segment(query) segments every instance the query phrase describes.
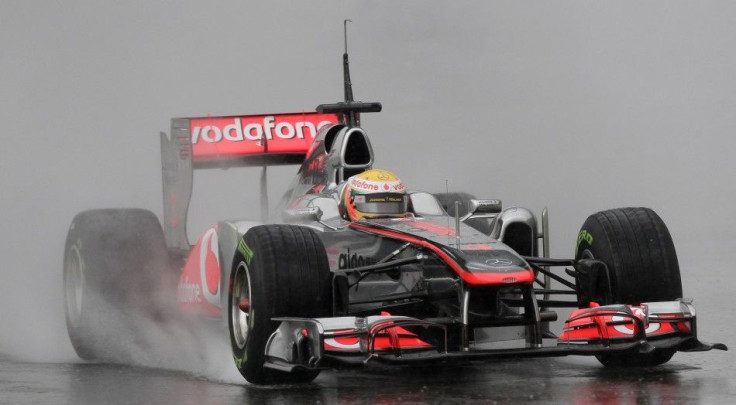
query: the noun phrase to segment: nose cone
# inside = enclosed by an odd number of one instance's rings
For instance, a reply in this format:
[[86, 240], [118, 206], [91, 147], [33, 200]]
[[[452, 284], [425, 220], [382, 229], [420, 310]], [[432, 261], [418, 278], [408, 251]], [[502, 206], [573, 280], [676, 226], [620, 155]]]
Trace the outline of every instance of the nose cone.
[[474, 285], [530, 284], [534, 282], [535, 275], [526, 261], [507, 246], [499, 242], [495, 242], [492, 249], [477, 250], [473, 249], [465, 249], [461, 244], [461, 249], [452, 249], [458, 264], [464, 269], [465, 273], [460, 275], [464, 280]]
[[495, 273], [516, 272], [529, 269], [531, 267], [519, 256], [509, 250], [503, 249], [501, 244], [496, 244], [497, 249], [489, 250], [461, 250], [460, 256], [465, 260], [464, 266], [468, 271], [486, 273], [490, 272]]

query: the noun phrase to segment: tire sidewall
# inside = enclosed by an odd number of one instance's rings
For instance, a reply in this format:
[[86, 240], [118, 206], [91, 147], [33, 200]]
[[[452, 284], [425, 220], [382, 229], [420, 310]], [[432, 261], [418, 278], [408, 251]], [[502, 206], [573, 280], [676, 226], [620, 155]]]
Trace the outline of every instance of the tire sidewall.
[[[268, 380], [262, 372], [265, 356], [263, 350], [270, 335], [276, 329], [271, 325], [269, 308], [265, 307], [264, 284], [260, 270], [260, 255], [254, 254], [249, 258], [245, 256], [241, 247], [235, 252], [228, 290], [228, 326], [230, 331], [234, 330], [233, 313], [235, 307], [234, 300], [234, 289], [237, 276], [246, 276], [249, 284], [250, 316], [249, 321], [249, 329], [245, 338], [245, 344], [243, 348], [239, 348], [232, 332], [230, 338], [233, 355], [236, 366], [244, 377], [250, 382], [257, 383], [264, 383]], [[246, 249], [251, 252], [250, 244], [243, 238]]]
[[[239, 242], [235, 252], [228, 288], [228, 327], [233, 357], [237, 368], [247, 381], [257, 384], [303, 383], [313, 380], [320, 371], [296, 371], [289, 373], [264, 367], [266, 356], [265, 351], [268, 340], [278, 326], [278, 322], [270, 320], [275, 317], [286, 316], [313, 318], [331, 315], [331, 276], [324, 247], [314, 231], [308, 228], [290, 225], [265, 225], [251, 228]], [[233, 314], [237, 309], [235, 293], [236, 279], [246, 271], [250, 288], [249, 328], [243, 348], [239, 347], [235, 338]]]
[[595, 259], [603, 262], [608, 266], [612, 293], [612, 297], [617, 297], [621, 283], [619, 279], [621, 275], [616, 269], [620, 268], [621, 264], [614, 256], [610, 244], [602, 227], [592, 214], [584, 223], [579, 232], [575, 252], [575, 260], [586, 259]]
[[661, 218], [652, 209], [640, 208], [624, 208], [602, 211], [592, 215], [585, 221], [579, 233], [576, 248], [576, 259], [591, 258], [604, 262], [608, 268], [613, 302], [617, 304], [640, 304], [644, 302], [671, 301], [682, 297], [682, 287], [678, 262], [673, 242], [668, 230]]
[[[79, 357], [86, 360], [93, 360], [97, 340], [90, 325], [94, 323], [90, 317], [85, 316], [90, 309], [90, 298], [87, 292], [87, 285], [93, 283], [86, 273], [87, 264], [82, 253], [84, 242], [76, 229], [80, 224], [79, 218], [75, 217], [66, 239], [63, 271], [65, 320], [69, 337], [72, 344]], [[79, 257], [73, 259], [78, 261], [81, 289], [78, 293], [81, 298], [70, 297], [71, 272], [71, 264], [74, 255]], [[73, 316], [70, 313], [70, 305], [75, 305], [78, 312], [75, 317], [77, 322], [72, 320]], [[81, 303], [71, 303], [73, 299], [79, 299]]]

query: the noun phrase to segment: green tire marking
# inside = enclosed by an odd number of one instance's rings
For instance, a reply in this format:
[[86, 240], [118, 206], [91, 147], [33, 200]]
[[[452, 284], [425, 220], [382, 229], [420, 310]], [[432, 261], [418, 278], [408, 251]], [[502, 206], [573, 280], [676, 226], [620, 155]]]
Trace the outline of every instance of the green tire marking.
[[247, 264], [250, 265], [253, 255], [254, 257], [254, 252], [249, 248], [243, 239], [242, 238], [238, 244], [238, 250], [244, 257]]
[[243, 359], [239, 358], [235, 356], [233, 356], [236, 367], [240, 369], [241, 368], [242, 368], [243, 363]]
[[581, 243], [584, 241], [589, 245], [592, 245], [594, 240], [593, 236], [588, 231], [583, 229], [579, 232], [575, 251], [575, 256], [577, 256], [577, 253]]

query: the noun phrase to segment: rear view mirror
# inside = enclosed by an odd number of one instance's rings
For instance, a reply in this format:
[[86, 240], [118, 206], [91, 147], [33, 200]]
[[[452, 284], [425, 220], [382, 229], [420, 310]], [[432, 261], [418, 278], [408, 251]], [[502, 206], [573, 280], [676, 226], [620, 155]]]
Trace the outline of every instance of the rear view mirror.
[[296, 222], [319, 221], [323, 214], [321, 209], [317, 207], [306, 207], [302, 208], [289, 209], [285, 210], [284, 215], [284, 222]]

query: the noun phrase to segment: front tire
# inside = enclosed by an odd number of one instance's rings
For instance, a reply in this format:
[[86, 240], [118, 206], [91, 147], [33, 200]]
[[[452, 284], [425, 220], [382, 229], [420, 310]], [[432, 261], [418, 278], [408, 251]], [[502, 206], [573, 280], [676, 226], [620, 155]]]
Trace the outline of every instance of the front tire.
[[682, 286], [678, 262], [673, 242], [667, 227], [662, 220], [653, 210], [646, 208], [622, 208], [599, 212], [588, 217], [579, 232], [575, 260], [587, 258], [601, 260], [607, 265], [611, 279], [612, 302], [602, 304], [639, 304], [643, 302], [672, 301], [682, 297]]
[[676, 351], [671, 349], [662, 349], [646, 354], [630, 354], [610, 353], [600, 354], [596, 355], [596, 359], [605, 366], [611, 368], [649, 367], [661, 365], [669, 361], [674, 355]]
[[[588, 217], [579, 231], [575, 259], [595, 259], [603, 261], [607, 266], [609, 271], [611, 292], [611, 302], [604, 302], [600, 304], [625, 304], [638, 305], [644, 302], [671, 301], [682, 297], [682, 286], [678, 262], [673, 242], [667, 227], [662, 220], [653, 210], [646, 208], [622, 208], [599, 212]], [[606, 367], [629, 367], [652, 366], [663, 364], [670, 360], [674, 354], [675, 350], [659, 350], [646, 354], [624, 354], [610, 353], [595, 356]]]
[[279, 324], [271, 318], [284, 316], [312, 318], [330, 316], [332, 312], [332, 297], [331, 274], [324, 246], [314, 231], [308, 228], [290, 225], [265, 225], [251, 228], [240, 241], [235, 253], [229, 284], [228, 326], [233, 355], [237, 368], [248, 382], [256, 384], [271, 384], [300, 383], [312, 381], [320, 371], [300, 371], [288, 373], [264, 367], [266, 342]]

